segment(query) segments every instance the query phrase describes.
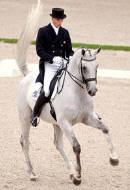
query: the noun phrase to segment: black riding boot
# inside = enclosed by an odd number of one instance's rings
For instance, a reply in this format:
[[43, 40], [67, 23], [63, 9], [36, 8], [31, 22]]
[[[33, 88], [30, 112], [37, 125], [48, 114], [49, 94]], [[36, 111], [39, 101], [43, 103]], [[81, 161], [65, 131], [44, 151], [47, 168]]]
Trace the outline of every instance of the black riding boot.
[[36, 127], [38, 125], [37, 120], [41, 113], [43, 107], [46, 102], [45, 99], [46, 99], [45, 94], [43, 91], [40, 96], [38, 98], [35, 105], [31, 116], [30, 117], [30, 121], [32, 125]]

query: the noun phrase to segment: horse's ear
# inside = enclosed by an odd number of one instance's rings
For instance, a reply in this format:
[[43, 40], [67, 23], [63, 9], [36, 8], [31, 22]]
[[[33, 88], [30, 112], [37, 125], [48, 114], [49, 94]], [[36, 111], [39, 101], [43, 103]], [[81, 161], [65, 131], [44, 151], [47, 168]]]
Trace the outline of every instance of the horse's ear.
[[84, 57], [85, 51], [82, 47], [82, 51], [81, 52]]
[[97, 50], [97, 54], [98, 53], [100, 52], [102, 48], [100, 46]]

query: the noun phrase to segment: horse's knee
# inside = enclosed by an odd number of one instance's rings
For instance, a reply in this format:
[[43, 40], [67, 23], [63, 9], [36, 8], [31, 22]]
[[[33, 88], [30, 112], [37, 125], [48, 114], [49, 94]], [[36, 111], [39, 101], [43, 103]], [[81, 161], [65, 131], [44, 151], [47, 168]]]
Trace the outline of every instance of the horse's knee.
[[79, 154], [80, 154], [81, 150], [81, 148], [79, 144], [75, 145], [77, 146], [73, 146], [73, 150], [76, 155]]
[[20, 142], [21, 145], [23, 150], [27, 150], [29, 147], [29, 139], [24, 137], [24, 135], [21, 135]]

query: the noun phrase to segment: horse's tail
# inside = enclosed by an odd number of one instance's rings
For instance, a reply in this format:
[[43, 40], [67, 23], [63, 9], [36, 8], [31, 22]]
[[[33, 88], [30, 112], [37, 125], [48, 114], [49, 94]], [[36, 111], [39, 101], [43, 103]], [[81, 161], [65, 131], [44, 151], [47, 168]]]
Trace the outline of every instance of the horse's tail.
[[26, 56], [28, 48], [32, 40], [38, 29], [40, 25], [40, 21], [42, 17], [43, 13], [43, 8], [41, 0], [38, 0], [37, 6], [30, 11], [28, 17], [28, 18], [21, 34], [17, 44], [16, 57], [16, 61], [20, 70], [23, 74], [25, 77], [28, 73], [28, 69], [26, 63]]

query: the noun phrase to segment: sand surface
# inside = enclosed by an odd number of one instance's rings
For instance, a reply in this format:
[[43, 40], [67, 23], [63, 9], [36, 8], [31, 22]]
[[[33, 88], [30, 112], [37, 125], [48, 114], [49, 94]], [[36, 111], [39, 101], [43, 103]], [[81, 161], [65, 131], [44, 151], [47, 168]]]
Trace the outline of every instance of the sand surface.
[[[111, 166], [109, 162], [109, 152], [107, 143], [101, 131], [79, 124], [73, 127], [76, 136], [82, 148], [81, 156], [82, 172], [82, 182], [79, 187], [75, 186], [69, 179], [69, 175], [64, 163], [59, 153], [55, 148], [53, 144], [53, 129], [52, 125], [41, 121], [37, 128], [31, 128], [30, 137], [30, 154], [35, 171], [39, 178], [38, 182], [31, 182], [27, 173], [27, 169], [24, 156], [19, 141], [21, 133], [16, 104], [17, 96], [17, 90], [22, 77], [17, 77], [13, 78], [0, 78], [0, 123], [1, 128], [0, 133], [0, 189], [3, 190], [65, 190], [73, 189], [90, 190], [130, 190], [130, 97], [130, 80], [124, 79], [98, 78], [98, 94], [94, 97], [95, 105], [95, 112], [99, 114], [110, 129], [110, 133], [115, 144], [120, 161], [119, 165], [115, 167]], [[44, 3], [44, 17], [41, 26], [46, 24], [51, 21], [49, 15], [52, 7], [64, 7], [68, 17], [64, 22], [64, 27], [68, 28], [73, 42], [79, 42], [99, 44], [126, 45], [130, 45], [130, 31], [129, 33], [130, 24], [129, 20], [130, 16], [130, 4], [129, 0], [92, 0], [94, 1], [86, 0], [67, 0], [63, 1], [59, 0], [46, 0]], [[0, 37], [11, 38], [18, 38], [27, 17], [28, 11], [36, 1], [32, 0], [0, 0]], [[122, 51], [102, 51], [97, 57], [100, 65], [98, 68], [107, 69], [130, 70], [130, 53]], [[0, 61], [5, 58], [14, 59], [15, 53], [16, 45], [0, 43]], [[39, 59], [35, 52], [35, 46], [30, 46], [28, 53], [27, 62], [32, 63], [38, 63]], [[68, 141], [64, 136], [65, 149], [73, 163], [75, 163], [75, 157]]]

